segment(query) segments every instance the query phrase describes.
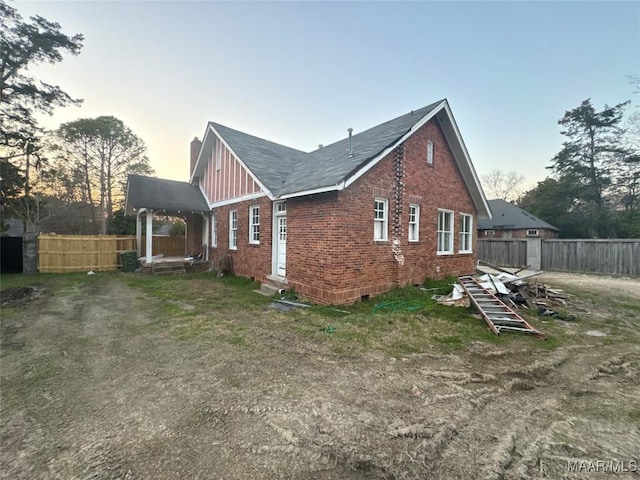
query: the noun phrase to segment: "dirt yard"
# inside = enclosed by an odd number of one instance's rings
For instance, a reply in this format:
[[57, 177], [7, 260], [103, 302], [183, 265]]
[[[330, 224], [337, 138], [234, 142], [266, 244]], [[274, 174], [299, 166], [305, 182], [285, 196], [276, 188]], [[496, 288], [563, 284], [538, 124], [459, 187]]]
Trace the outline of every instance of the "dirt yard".
[[[394, 356], [375, 348], [354, 353], [337, 353], [329, 339], [303, 335], [288, 326], [306, 322], [314, 314], [298, 311], [283, 313], [268, 308], [266, 302], [246, 307], [233, 301], [233, 287], [212, 281], [208, 295], [218, 295], [224, 318], [199, 307], [200, 290], [192, 289], [193, 298], [173, 297], [170, 287], [161, 298], [131, 284], [130, 276], [120, 274], [47, 281], [36, 286], [30, 302], [9, 296], [2, 312], [0, 472], [3, 479], [40, 479], [427, 479], [640, 478], [640, 281], [548, 274], [543, 281], [576, 294], [568, 307], [579, 316], [577, 322], [546, 326], [557, 338], [551, 348], [540, 348], [536, 340], [510, 336], [493, 341], [480, 338], [451, 351], [426, 343], [423, 352]], [[600, 331], [606, 336], [589, 336], [589, 331]], [[210, 323], [226, 324], [222, 331]]]

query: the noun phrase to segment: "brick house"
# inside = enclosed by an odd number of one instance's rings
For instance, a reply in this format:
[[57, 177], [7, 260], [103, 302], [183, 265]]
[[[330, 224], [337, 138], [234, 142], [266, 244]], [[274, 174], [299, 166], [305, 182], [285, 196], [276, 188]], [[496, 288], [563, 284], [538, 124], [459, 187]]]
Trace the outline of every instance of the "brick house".
[[559, 229], [513, 204], [502, 199], [488, 200], [488, 202], [492, 215], [490, 219], [482, 219], [478, 221], [478, 238], [482, 239], [501, 238], [510, 238], [521, 239], [535, 237], [539, 237], [547, 239], [557, 238]]
[[[190, 196], [197, 185], [208, 206], [208, 213], [200, 207], [191, 210], [187, 217], [187, 242], [189, 251], [201, 250], [215, 266], [225, 266], [236, 274], [295, 290], [300, 294], [317, 302], [334, 304], [349, 303], [404, 285], [421, 283], [424, 279], [471, 273], [476, 267], [475, 230], [478, 219], [491, 216], [487, 202], [447, 101], [441, 100], [357, 134], [348, 133], [346, 138], [308, 153], [286, 147], [212, 122], [208, 123], [202, 142], [195, 138], [191, 144], [191, 179], [182, 186]], [[144, 190], [159, 180], [140, 176], [137, 180], [150, 185], [128, 186]], [[149, 200], [140, 199], [126, 204], [133, 210], [141, 210]]]

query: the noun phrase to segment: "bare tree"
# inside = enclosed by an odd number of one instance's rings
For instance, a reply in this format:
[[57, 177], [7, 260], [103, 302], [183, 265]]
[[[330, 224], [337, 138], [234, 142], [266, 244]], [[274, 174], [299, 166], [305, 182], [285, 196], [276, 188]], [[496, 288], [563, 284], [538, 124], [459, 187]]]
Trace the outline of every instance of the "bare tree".
[[491, 199], [497, 198], [509, 201], [515, 201], [522, 193], [522, 184], [525, 179], [523, 175], [513, 171], [506, 173], [497, 169], [481, 176], [483, 187]]

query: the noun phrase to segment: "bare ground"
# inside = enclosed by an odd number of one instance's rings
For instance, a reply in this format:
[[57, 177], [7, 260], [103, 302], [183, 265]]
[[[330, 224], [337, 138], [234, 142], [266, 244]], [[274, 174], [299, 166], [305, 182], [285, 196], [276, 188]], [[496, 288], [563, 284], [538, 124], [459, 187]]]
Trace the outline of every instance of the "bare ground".
[[[605, 470], [619, 469], [615, 478], [640, 478], [632, 462], [640, 462], [640, 312], [626, 308], [621, 319], [614, 302], [640, 302], [638, 280], [621, 280], [631, 288], [625, 293], [616, 287], [613, 304], [601, 290], [612, 292], [611, 284], [579, 286], [593, 296], [573, 303], [592, 323], [566, 327], [576, 340], [551, 351], [522, 347], [521, 343], [490, 344], [478, 341], [453, 354], [421, 353], [396, 359], [374, 352], [360, 356], [341, 356], [302, 336], [268, 327], [270, 315], [297, 315], [265, 311], [248, 320], [248, 344], [208, 341], [198, 337], [176, 340], [164, 326], [164, 320], [148, 297], [126, 286], [116, 275], [47, 293], [15, 308], [2, 318], [2, 415], [0, 454], [2, 479], [428, 479], [612, 478]], [[571, 285], [576, 279], [553, 275], [543, 281]], [[595, 325], [609, 335], [589, 338], [583, 332]], [[587, 474], [583, 468], [598, 469], [595, 461], [616, 462]], [[569, 472], [569, 463], [581, 462], [582, 472]]]

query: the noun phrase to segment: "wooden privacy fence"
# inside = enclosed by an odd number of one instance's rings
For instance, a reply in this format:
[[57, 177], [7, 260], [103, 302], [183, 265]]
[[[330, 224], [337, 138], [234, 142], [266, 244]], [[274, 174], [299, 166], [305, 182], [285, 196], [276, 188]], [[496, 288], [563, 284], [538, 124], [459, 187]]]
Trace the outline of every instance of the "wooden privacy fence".
[[[184, 257], [186, 252], [185, 236], [154, 236], [152, 250], [153, 255], [175, 256]], [[141, 256], [146, 256], [146, 237], [142, 236], [142, 251]]]
[[565, 239], [543, 240], [541, 252], [542, 268], [548, 270], [574, 272], [595, 273], [634, 276], [640, 276], [640, 239], [587, 239], [581, 240]]
[[94, 236], [72, 235], [39, 235], [38, 240], [38, 270], [43, 273], [59, 273], [85, 271], [113, 271], [118, 269], [120, 265], [120, 252], [136, 249], [136, 236], [110, 236], [104, 235]]
[[[38, 270], [43, 273], [57, 273], [87, 271], [115, 271], [121, 267], [120, 253], [124, 251], [136, 250], [136, 236], [118, 236], [100, 235], [96, 236], [80, 235], [39, 235], [38, 240]], [[152, 251], [153, 255], [176, 256], [181, 257], [185, 256], [185, 237], [154, 237]], [[142, 236], [142, 256], [146, 255], [146, 238]]]
[[632, 276], [640, 276], [640, 239], [544, 239], [535, 238], [527, 240], [515, 239], [478, 239], [478, 259], [494, 264], [513, 267], [523, 267], [537, 263], [541, 269], [545, 270], [584, 273], [593, 273]]
[[527, 256], [527, 244], [526, 240], [512, 239], [481, 239], [477, 241], [478, 251], [478, 259], [497, 265], [509, 267], [521, 267], [526, 266]]

